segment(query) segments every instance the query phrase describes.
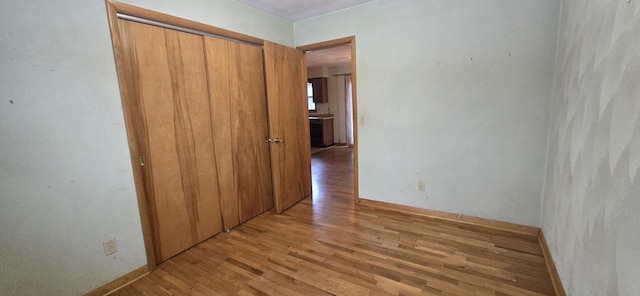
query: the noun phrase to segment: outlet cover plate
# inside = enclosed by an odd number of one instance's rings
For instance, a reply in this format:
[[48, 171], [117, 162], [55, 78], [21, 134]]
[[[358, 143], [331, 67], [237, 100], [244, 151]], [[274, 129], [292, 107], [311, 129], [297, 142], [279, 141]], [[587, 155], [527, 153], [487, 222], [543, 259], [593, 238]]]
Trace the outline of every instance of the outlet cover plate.
[[115, 238], [114, 238], [107, 240], [103, 241], [103, 245], [105, 256], [108, 256], [117, 252], [117, 247]]

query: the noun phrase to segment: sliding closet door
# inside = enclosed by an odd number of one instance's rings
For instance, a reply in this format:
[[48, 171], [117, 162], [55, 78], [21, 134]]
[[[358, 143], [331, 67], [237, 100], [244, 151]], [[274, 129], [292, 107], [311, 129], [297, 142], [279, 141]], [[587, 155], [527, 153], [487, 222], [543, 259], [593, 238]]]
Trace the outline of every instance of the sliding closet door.
[[269, 144], [264, 140], [268, 134], [262, 49], [258, 47], [212, 37], [205, 37], [205, 42], [211, 111], [213, 119], [214, 139], [220, 185], [224, 228], [229, 229], [272, 208], [273, 204], [269, 152]]
[[157, 261], [160, 262], [214, 235], [222, 230], [216, 167], [213, 142], [203, 39], [199, 36], [124, 20], [118, 20], [124, 59], [126, 81], [130, 81], [127, 87], [133, 93], [126, 97], [125, 107], [134, 109], [139, 119], [134, 123], [141, 152], [140, 163], [143, 167], [145, 188], [153, 234], [153, 238]]
[[305, 57], [302, 51], [265, 41], [264, 47], [265, 63], [265, 72], [267, 84], [267, 90], [270, 137], [275, 141], [271, 145], [271, 155], [275, 208], [279, 214], [302, 199], [311, 195], [311, 177], [309, 128], [306, 86], [307, 78]]

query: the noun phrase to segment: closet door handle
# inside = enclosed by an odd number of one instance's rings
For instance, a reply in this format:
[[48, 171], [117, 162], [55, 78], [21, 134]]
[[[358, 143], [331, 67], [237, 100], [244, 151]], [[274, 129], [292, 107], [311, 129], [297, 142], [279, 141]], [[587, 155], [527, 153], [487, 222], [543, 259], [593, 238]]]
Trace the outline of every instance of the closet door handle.
[[283, 142], [283, 140], [279, 138], [272, 139], [267, 137], [265, 137], [265, 142], [270, 143], [279, 143]]

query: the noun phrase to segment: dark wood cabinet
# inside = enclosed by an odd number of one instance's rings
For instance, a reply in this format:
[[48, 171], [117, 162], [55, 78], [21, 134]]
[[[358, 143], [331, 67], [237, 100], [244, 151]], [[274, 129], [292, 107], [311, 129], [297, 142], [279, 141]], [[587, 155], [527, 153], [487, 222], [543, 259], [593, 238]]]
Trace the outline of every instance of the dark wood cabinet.
[[310, 117], [310, 125], [311, 147], [325, 147], [330, 146], [334, 144], [333, 123], [333, 117]]
[[320, 77], [316, 78], [312, 78], [308, 79], [308, 82], [312, 84], [313, 92], [313, 102], [316, 103], [328, 103], [328, 88], [327, 83], [328, 85], [327, 78], [325, 77]]

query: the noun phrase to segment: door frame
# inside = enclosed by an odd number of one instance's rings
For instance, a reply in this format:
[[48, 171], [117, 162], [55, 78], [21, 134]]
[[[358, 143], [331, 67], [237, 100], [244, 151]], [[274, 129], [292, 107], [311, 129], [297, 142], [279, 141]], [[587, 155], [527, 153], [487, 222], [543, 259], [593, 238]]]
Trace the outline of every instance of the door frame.
[[324, 49], [349, 44], [351, 47], [351, 73], [352, 95], [352, 112], [353, 146], [354, 160], [353, 164], [354, 182], [354, 203], [359, 203], [358, 156], [358, 132], [357, 117], [358, 119], [357, 110], [357, 97], [356, 52], [355, 36], [349, 36], [347, 37], [330, 40], [297, 47], [297, 49], [301, 50], [306, 53], [307, 51]]
[[139, 107], [134, 103], [135, 89], [131, 83], [125, 79], [125, 72], [127, 68], [123, 59], [123, 54], [118, 24], [118, 13], [167, 26], [177, 30], [203, 35], [221, 37], [260, 46], [264, 46], [264, 40], [232, 31], [161, 13], [126, 4], [111, 0], [106, 0], [107, 13], [110, 29], [122, 104], [131, 162], [138, 203], [148, 268], [149, 272], [154, 271], [157, 267], [157, 261], [153, 239], [153, 229], [151, 225], [150, 209], [145, 188], [145, 177], [140, 163], [139, 156], [144, 155], [145, 144], [139, 133], [145, 132], [140, 130], [141, 126], [138, 121]]

